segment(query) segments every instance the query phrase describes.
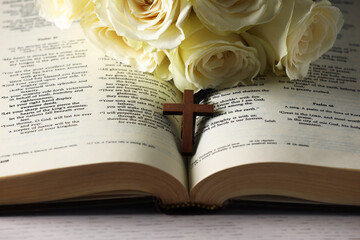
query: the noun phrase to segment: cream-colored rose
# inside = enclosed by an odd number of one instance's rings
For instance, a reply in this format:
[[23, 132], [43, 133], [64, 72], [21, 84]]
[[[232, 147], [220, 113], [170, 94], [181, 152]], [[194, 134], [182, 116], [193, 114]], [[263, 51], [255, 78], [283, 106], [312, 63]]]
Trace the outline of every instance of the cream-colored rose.
[[119, 35], [128, 37], [138, 41], [145, 41], [156, 48], [165, 49], [172, 49], [179, 45], [184, 38], [182, 27], [184, 21], [187, 17], [191, 9], [191, 4], [186, 0], [109, 0], [95, 0], [96, 8], [96, 12], [100, 20], [105, 24], [111, 24], [117, 33]]
[[201, 23], [193, 13], [184, 26], [184, 30], [186, 34], [186, 39], [175, 49], [170, 51], [169, 57], [170, 61], [170, 71], [172, 72], [175, 85], [182, 91], [186, 89], [192, 89], [196, 90], [200, 89], [213, 88], [217, 89], [230, 87], [240, 82], [250, 82], [258, 73], [260, 69], [260, 63], [257, 57], [257, 53], [254, 48], [245, 46], [238, 34], [231, 34], [224, 36], [218, 35], [210, 31], [205, 27]]
[[211, 30], [219, 34], [231, 32], [242, 32], [251, 26], [267, 22], [273, 19], [279, 11], [281, 7], [282, 0], [192, 0], [194, 10], [203, 24]]
[[332, 47], [341, 28], [344, 22], [343, 17], [339, 9], [331, 5], [329, 1], [325, 0], [314, 2], [310, 0], [288, 0], [283, 2], [283, 6], [280, 12], [274, 20], [268, 23], [256, 26], [248, 31], [250, 33], [257, 36], [271, 46], [272, 50], [267, 52], [274, 60], [272, 64], [274, 72], [278, 74], [282, 74], [286, 73], [290, 79], [301, 79], [306, 77], [310, 63], [314, 61]]
[[93, 45], [102, 51], [107, 55], [125, 64], [131, 65], [138, 70], [146, 72], [153, 72], [159, 78], [166, 80], [170, 79], [171, 75], [168, 69], [169, 61], [163, 51], [159, 51], [150, 46], [145, 43], [133, 40], [126, 37], [118, 36], [113, 28], [104, 25], [98, 18], [93, 11], [82, 18], [80, 23], [86, 37]]
[[92, 2], [91, 0], [35, 0], [35, 4], [40, 16], [44, 18], [48, 21], [55, 23], [56, 26], [62, 29], [70, 27], [71, 23], [75, 20], [79, 20], [85, 13], [93, 9]]

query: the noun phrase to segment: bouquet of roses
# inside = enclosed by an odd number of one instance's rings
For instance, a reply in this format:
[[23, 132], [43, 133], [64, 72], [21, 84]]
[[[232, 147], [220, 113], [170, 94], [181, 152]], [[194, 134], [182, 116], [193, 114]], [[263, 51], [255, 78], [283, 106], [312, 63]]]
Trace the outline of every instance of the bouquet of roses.
[[172, 79], [179, 90], [190, 89], [196, 90], [210, 88], [218, 89], [232, 86], [241, 82], [245, 84], [250, 82], [259, 74], [269, 71], [279, 75], [286, 75], [291, 79], [300, 79], [306, 76], [311, 63], [332, 47], [343, 24], [343, 18], [339, 9], [326, 0], [316, 1], [306, 0], [116, 0], [36, 0], [36, 5], [40, 15], [62, 28], [68, 28], [74, 20], [79, 20], [87, 39], [109, 56], [142, 71], [153, 73], [155, 77], [165, 80]]

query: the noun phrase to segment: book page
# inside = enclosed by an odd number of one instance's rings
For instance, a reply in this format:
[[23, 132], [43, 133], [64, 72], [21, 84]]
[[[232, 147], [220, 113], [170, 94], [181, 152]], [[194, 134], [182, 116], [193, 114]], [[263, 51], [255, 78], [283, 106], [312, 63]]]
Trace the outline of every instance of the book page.
[[196, 153], [190, 161], [190, 187], [194, 186], [202, 180], [212, 174], [225, 169], [245, 164], [265, 162], [284, 162], [360, 170], [360, 81], [359, 77], [360, 63], [359, 58], [360, 46], [358, 40], [360, 36], [359, 26], [354, 24], [360, 22], [359, 15], [356, 11], [360, 6], [360, 2], [354, 1], [339, 2], [335, 3], [344, 13], [345, 23], [333, 48], [312, 64], [307, 78], [303, 80], [291, 81], [284, 77], [270, 76], [264, 76], [257, 78], [255, 86], [238, 87], [208, 94], [203, 103], [214, 104], [216, 116], [212, 118], [198, 118], [196, 139], [197, 149]]
[[139, 72], [107, 57], [91, 46], [84, 38], [79, 23], [74, 23], [69, 30], [60, 30], [39, 17], [32, 1], [2, 2], [0, 11], [1, 33], [0, 43], [1, 48], [0, 125], [0, 177], [58, 168], [97, 163], [121, 161], [143, 163], [160, 169], [170, 174], [187, 186], [185, 165], [179, 151], [180, 123], [178, 118], [162, 116], [162, 102], [180, 102], [183, 96], [171, 83], [158, 81], [152, 75]]

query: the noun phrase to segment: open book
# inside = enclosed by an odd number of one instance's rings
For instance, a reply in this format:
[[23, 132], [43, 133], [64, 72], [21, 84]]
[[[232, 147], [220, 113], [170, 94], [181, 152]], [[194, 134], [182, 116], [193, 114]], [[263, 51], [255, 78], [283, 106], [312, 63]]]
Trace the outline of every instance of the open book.
[[84, 40], [80, 26], [75, 23], [70, 29], [61, 31], [39, 18], [32, 4], [27, 1], [3, 2], [0, 14], [1, 25], [0, 136], [0, 205], [87, 199], [126, 198], [152, 196], [157, 198], [166, 206], [177, 204], [200, 204], [204, 206], [222, 206], [228, 199], [254, 197], [259, 195], [280, 196], [331, 204], [360, 205], [360, 119], [359, 36], [358, 1], [337, 4], [344, 11], [346, 23], [337, 41], [336, 46], [311, 66], [309, 77], [301, 81], [289, 81], [284, 77], [260, 76], [252, 86], [241, 86], [220, 91], [199, 92], [197, 96], [201, 102], [214, 104], [215, 117], [197, 117], [194, 157], [185, 158], [179, 153], [181, 129], [181, 116], [162, 116], [162, 104], [182, 102], [182, 95], [171, 82], [162, 82], [153, 78], [151, 74], [144, 74], [104, 56]]

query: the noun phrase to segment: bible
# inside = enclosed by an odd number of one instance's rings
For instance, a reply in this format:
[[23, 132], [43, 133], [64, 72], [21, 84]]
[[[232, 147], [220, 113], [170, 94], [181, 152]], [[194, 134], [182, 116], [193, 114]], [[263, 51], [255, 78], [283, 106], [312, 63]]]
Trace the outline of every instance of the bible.
[[359, 55], [360, 51], [357, 10], [360, 4], [355, 1], [336, 4], [344, 11], [346, 23], [334, 47], [320, 59], [311, 65], [308, 77], [303, 80], [290, 81], [285, 77], [268, 75], [258, 77], [253, 85], [233, 87], [219, 91], [213, 90], [198, 92], [195, 97], [199, 103], [214, 104], [214, 117], [197, 116], [194, 140], [195, 155], [186, 158], [180, 154], [181, 142], [181, 116], [163, 116], [162, 109], [163, 103], [181, 103], [183, 96], [171, 82], [156, 80], [151, 74], [139, 72], [126, 65], [120, 64], [96, 50], [83, 38], [79, 24], [75, 22], [70, 29], [61, 31], [38, 17], [33, 5], [27, 1], [2, 2], [1, 17], [0, 141], [0, 206], [25, 204], [106, 199], [136, 199], [154, 196], [164, 208], [176, 206], [199, 206], [212, 209], [224, 206], [230, 200], [254, 200], [289, 201], [360, 206], [360, 98]]

